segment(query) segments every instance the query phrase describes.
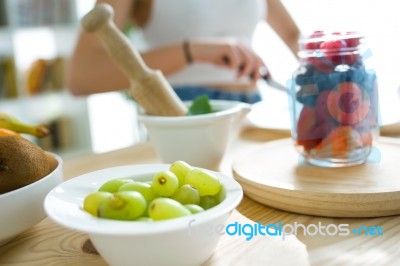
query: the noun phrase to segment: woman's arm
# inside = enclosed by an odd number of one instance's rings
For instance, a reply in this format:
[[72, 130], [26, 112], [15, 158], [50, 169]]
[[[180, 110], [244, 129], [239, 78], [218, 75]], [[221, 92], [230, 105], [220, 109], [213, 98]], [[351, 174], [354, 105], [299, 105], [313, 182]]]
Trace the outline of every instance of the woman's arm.
[[266, 0], [268, 5], [267, 18], [267, 22], [271, 27], [280, 37], [289, 48], [297, 58], [298, 46], [298, 41], [300, 36], [300, 32], [296, 24], [280, 0]]
[[[129, 81], [112, 61], [99, 39], [95, 34], [82, 31], [79, 34], [77, 42], [69, 63], [67, 78], [67, 85], [70, 91], [76, 95], [85, 95], [97, 92], [102, 92], [114, 90], [120, 90], [129, 87]], [[130, 0], [100, 0], [96, 3], [108, 3], [114, 8], [114, 21], [120, 29], [130, 20], [130, 12], [134, 1]]]

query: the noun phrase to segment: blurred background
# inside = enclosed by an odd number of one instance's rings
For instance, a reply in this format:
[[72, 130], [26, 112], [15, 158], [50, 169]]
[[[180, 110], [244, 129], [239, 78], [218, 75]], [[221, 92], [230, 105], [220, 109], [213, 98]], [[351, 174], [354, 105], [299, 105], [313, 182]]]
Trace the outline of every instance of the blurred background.
[[[26, 122], [49, 124], [53, 132], [52, 136], [41, 140], [37, 143], [47, 150], [56, 152], [65, 157], [92, 152], [100, 153], [128, 146], [145, 140], [146, 136], [137, 120], [137, 106], [122, 93], [105, 93], [82, 97], [75, 97], [70, 95], [65, 85], [65, 68], [80, 29], [79, 19], [94, 6], [95, 0], [0, 0], [0, 110], [14, 115]], [[382, 112], [393, 112], [399, 107], [399, 94], [400, 76], [398, 72], [397, 63], [400, 58], [400, 39], [398, 38], [400, 21], [398, 14], [400, 7], [400, 2], [395, 0], [339, 0], [335, 1], [323, 0], [282, 0], [303, 33], [307, 34], [315, 30], [342, 31], [357, 30], [366, 34], [372, 53], [373, 64], [378, 74]], [[284, 85], [299, 64], [271, 29], [264, 23], [260, 23], [255, 33], [253, 45], [265, 61], [275, 79]], [[135, 46], [139, 48], [147, 45], [141, 40], [140, 31], [134, 29], [128, 34]], [[273, 97], [272, 89], [266, 87], [263, 93], [264, 97]]]

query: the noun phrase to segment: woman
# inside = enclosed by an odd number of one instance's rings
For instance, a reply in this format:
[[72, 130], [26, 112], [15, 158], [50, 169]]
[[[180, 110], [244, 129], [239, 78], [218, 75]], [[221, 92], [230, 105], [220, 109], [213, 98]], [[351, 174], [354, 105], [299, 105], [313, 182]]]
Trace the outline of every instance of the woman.
[[[113, 6], [115, 14], [114, 21], [120, 29], [130, 22], [141, 28], [148, 49], [141, 51], [141, 55], [146, 63], [151, 68], [161, 70], [182, 100], [190, 100], [200, 95], [206, 94], [212, 99], [237, 100], [252, 103], [262, 100], [256, 86], [256, 81], [266, 74], [267, 70], [262, 60], [252, 49], [250, 43], [257, 23], [264, 19], [296, 56], [297, 50], [297, 43], [300, 33], [294, 22], [282, 4], [279, 0], [121, 0], [98, 0], [97, 3], [107, 3]], [[100, 92], [119, 90], [129, 87], [129, 81], [111, 60], [97, 37], [93, 34], [81, 32], [75, 49], [70, 62], [68, 84], [72, 93], [76, 95], [85, 95]]]

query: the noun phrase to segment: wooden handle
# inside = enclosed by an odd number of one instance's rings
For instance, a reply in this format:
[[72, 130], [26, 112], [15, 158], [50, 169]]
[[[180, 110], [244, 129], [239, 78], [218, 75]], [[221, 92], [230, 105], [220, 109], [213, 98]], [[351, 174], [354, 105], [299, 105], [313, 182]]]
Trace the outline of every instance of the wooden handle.
[[133, 98], [142, 106], [146, 113], [151, 115], [174, 116], [181, 116], [187, 114], [187, 107], [182, 103], [160, 71], [156, 71], [148, 67], [143, 60], [139, 53], [131, 43], [129, 39], [117, 28], [113, 21], [114, 12], [111, 6], [105, 3], [96, 5], [94, 9], [84, 16], [81, 21], [82, 27], [88, 32], [92, 32], [97, 34], [101, 40], [106, 50], [114, 61], [120, 68], [131, 82], [131, 93]]
[[98, 35], [103, 43], [105, 48], [115, 62], [132, 82], [137, 82], [146, 75], [151, 74], [151, 70], [146, 65], [137, 50], [132, 45], [129, 40], [116, 26], [113, 21], [114, 12], [111, 6], [107, 4], [99, 4], [92, 10], [82, 18], [81, 23], [82, 27], [88, 32], [93, 32]]

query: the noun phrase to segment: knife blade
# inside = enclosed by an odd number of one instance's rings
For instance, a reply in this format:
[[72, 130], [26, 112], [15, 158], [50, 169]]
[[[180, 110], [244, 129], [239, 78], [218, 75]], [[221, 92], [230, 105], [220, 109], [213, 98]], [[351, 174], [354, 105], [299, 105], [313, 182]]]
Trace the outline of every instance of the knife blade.
[[287, 90], [285, 86], [273, 79], [270, 75], [265, 75], [267, 76], [263, 76], [262, 79], [265, 80], [268, 85], [280, 91], [287, 92]]

